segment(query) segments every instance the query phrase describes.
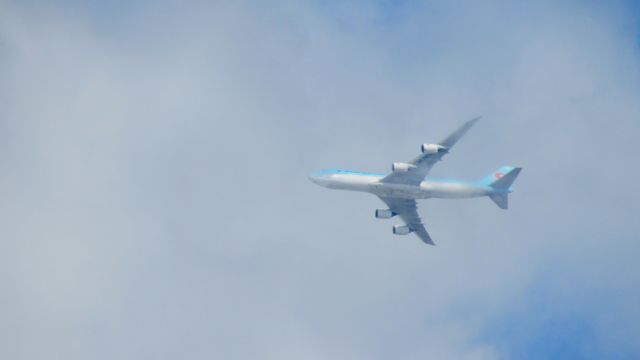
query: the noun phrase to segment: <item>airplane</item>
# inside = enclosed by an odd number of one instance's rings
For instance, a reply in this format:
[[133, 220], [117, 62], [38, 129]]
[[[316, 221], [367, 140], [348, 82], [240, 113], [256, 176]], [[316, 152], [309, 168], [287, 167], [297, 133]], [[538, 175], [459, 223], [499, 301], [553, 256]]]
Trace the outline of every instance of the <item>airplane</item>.
[[391, 167], [392, 172], [388, 174], [377, 174], [345, 170], [321, 170], [310, 175], [309, 180], [325, 188], [366, 192], [376, 195], [387, 205], [387, 209], [376, 209], [375, 217], [379, 219], [388, 219], [398, 215], [405, 225], [393, 225], [392, 232], [396, 235], [416, 234], [425, 244], [435, 245], [424, 225], [417, 211], [416, 199], [441, 198], [469, 198], [487, 196], [501, 209], [508, 209], [508, 194], [513, 191], [511, 186], [521, 171], [521, 167], [504, 166], [479, 181], [425, 179], [432, 167], [446, 155], [457, 142], [481, 117], [478, 117], [468, 121], [439, 143], [422, 145], [420, 155], [408, 163], [394, 162]]

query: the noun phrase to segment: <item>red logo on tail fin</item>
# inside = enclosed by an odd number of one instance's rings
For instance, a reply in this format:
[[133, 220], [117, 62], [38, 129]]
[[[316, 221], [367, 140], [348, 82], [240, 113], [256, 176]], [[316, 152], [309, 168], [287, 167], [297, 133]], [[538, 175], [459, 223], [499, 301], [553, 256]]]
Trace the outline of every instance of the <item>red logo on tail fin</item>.
[[500, 172], [496, 172], [498, 173], [494, 173], [496, 174], [494, 175], [496, 179], [499, 179], [503, 177], [504, 175], [504, 174]]

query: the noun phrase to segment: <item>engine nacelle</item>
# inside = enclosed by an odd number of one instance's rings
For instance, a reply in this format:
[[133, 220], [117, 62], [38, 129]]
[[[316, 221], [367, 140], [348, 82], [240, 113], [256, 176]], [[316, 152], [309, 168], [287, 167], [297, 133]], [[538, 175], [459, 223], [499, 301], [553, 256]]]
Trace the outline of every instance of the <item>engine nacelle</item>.
[[403, 173], [409, 171], [410, 169], [415, 167], [414, 165], [406, 163], [404, 163], [396, 162], [392, 164], [392, 168], [391, 166], [393, 172], [401, 172]]
[[389, 209], [376, 209], [375, 213], [375, 217], [381, 219], [387, 219], [391, 218], [396, 215], [394, 212]]
[[404, 225], [394, 225], [393, 228], [393, 234], [398, 235], [406, 235], [412, 232], [412, 231], [408, 226]]
[[423, 144], [421, 147], [422, 153], [427, 154], [435, 154], [441, 152], [446, 152], [447, 148], [443, 146], [436, 144]]

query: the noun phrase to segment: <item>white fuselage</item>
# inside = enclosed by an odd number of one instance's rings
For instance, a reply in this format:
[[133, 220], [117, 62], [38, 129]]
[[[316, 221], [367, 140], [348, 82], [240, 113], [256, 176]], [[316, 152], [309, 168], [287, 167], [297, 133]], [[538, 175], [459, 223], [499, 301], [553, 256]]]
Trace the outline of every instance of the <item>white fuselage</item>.
[[326, 170], [311, 175], [310, 179], [317, 184], [328, 188], [335, 189], [368, 192], [381, 197], [391, 197], [413, 199], [440, 198], [469, 198], [489, 195], [495, 191], [492, 187], [480, 183], [449, 180], [426, 180], [417, 185], [386, 183], [380, 181], [385, 175], [361, 173], [351, 171], [333, 170]]

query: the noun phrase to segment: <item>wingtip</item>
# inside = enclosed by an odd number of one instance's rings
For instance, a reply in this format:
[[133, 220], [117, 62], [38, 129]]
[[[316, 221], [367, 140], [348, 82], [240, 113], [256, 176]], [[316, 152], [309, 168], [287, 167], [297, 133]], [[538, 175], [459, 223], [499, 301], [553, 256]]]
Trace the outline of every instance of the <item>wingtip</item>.
[[479, 121], [482, 117], [483, 116], [478, 116], [474, 118], [469, 121], [469, 123], [474, 124]]
[[446, 138], [440, 142], [438, 144], [449, 148], [453, 146], [460, 138], [464, 136], [469, 129], [478, 121], [482, 118], [479, 116], [470, 120], [469, 120], [464, 123], [456, 130], [452, 133]]
[[435, 242], [433, 240], [428, 233], [427, 234], [425, 229], [425, 231], [426, 235], [418, 235], [422, 242], [428, 245], [435, 246], [436, 246]]

